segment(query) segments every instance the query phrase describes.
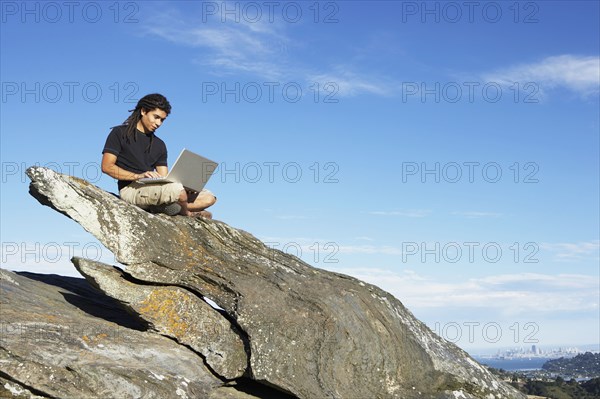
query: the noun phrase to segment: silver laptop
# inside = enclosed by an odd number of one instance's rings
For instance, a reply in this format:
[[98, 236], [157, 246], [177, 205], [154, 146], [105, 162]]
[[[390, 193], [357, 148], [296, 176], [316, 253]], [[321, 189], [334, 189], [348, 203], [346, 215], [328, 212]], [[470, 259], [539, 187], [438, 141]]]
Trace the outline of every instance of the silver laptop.
[[171, 182], [177, 182], [182, 184], [185, 188], [200, 192], [208, 181], [219, 164], [213, 161], [192, 152], [184, 148], [181, 152], [167, 175], [163, 177], [155, 178], [143, 178], [136, 181], [146, 184], [163, 184]]

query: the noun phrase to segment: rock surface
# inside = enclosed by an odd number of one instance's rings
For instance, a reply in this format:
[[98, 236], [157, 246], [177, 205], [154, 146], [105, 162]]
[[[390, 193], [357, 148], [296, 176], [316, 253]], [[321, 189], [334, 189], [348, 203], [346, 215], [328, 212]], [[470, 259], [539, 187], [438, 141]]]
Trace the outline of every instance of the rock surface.
[[[191, 350], [162, 335], [145, 332], [145, 325], [121, 309], [117, 302], [93, 289], [83, 279], [27, 273], [15, 273], [0, 269], [0, 397], [97, 399], [116, 398], [209, 398], [227, 387], [205, 367], [201, 358]], [[227, 388], [234, 398], [256, 398], [232, 388]]]
[[171, 337], [204, 356], [208, 365], [219, 375], [230, 380], [243, 376], [248, 361], [242, 338], [230, 322], [203, 300], [189, 291], [179, 287], [152, 286], [137, 284], [127, 281], [123, 276], [123, 272], [117, 268], [109, 267], [100, 263], [84, 259], [74, 259], [75, 266], [90, 283], [112, 297], [119, 300], [133, 313], [137, 314], [151, 325], [153, 329], [162, 334]]
[[[84, 181], [58, 174], [48, 169], [35, 167], [27, 170], [31, 180], [30, 191], [41, 203], [48, 205], [78, 222], [115, 254], [118, 261], [126, 266], [127, 281], [182, 288], [195, 295], [213, 300], [228, 314], [227, 319], [247, 342], [249, 361], [247, 375], [255, 380], [302, 398], [404, 398], [525, 398], [522, 394], [499, 381], [461, 349], [439, 337], [410, 313], [396, 298], [376, 287], [351, 277], [314, 268], [295, 257], [267, 247], [252, 235], [217, 221], [152, 215], [130, 205]], [[81, 266], [85, 261], [75, 260]]]

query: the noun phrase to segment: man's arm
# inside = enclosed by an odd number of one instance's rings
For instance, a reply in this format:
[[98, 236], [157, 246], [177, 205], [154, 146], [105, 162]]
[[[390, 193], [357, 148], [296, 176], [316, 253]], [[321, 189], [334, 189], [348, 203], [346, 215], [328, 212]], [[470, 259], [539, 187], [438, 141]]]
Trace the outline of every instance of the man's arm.
[[168, 174], [168, 167], [166, 166], [156, 166], [156, 170], [159, 175], [164, 177], [165, 176]]
[[[102, 172], [118, 180], [133, 181], [146, 177], [159, 177], [163, 175], [153, 171], [148, 171], [141, 174], [137, 174], [126, 170], [116, 165], [117, 157], [116, 155], [106, 152], [103, 154], [101, 166]], [[158, 167], [161, 168], [167, 168], [165, 167]]]

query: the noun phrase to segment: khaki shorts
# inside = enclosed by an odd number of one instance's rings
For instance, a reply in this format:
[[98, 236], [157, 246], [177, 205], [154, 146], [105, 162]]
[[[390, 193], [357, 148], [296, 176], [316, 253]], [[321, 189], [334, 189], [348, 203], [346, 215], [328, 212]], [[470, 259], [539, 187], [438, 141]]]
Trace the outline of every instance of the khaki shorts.
[[145, 184], [136, 182], [132, 182], [127, 186], [120, 190], [120, 197], [127, 202], [138, 206], [142, 208], [146, 208], [153, 205], [167, 204], [177, 202], [183, 188], [182, 184], [178, 183], [156, 184]]

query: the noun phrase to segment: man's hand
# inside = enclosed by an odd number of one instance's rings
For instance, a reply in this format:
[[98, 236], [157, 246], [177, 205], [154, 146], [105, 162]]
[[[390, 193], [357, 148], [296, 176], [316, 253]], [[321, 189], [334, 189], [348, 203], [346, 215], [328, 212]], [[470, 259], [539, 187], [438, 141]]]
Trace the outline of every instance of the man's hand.
[[141, 176], [137, 179], [146, 178], [157, 178], [162, 176], [157, 172], [155, 171], [147, 171], [142, 174], [138, 174], [138, 176]]

